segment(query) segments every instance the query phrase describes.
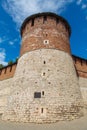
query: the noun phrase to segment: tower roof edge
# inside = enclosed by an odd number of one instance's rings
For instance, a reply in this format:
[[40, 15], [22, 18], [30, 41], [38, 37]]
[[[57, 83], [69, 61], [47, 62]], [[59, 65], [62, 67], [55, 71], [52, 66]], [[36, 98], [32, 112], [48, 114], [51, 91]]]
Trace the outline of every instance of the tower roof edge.
[[30, 21], [32, 19], [34, 19], [38, 17], [45, 16], [51, 16], [57, 18], [55, 19], [59, 19], [64, 22], [65, 26], [67, 26], [69, 33], [69, 37], [71, 34], [71, 28], [69, 24], [66, 19], [60, 16], [55, 13], [51, 12], [44, 12], [40, 13], [34, 14], [26, 18], [22, 24], [20, 30], [21, 35], [22, 35], [22, 31], [24, 27], [25, 27], [29, 20]]

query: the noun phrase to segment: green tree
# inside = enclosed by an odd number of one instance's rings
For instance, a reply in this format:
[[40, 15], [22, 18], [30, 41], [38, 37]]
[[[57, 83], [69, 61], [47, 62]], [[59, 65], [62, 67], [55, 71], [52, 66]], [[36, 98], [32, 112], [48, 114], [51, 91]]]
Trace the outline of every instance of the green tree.
[[0, 69], [4, 67], [1, 63], [0, 65]]
[[18, 58], [16, 58], [15, 62], [18, 62]]
[[13, 63], [12, 59], [11, 61], [8, 62], [8, 65], [12, 65]]

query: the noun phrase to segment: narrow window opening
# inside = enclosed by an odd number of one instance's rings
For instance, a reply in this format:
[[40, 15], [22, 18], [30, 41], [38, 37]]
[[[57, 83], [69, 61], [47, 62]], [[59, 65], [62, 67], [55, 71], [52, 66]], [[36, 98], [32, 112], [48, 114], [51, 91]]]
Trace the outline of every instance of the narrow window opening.
[[45, 72], [44, 71], [43, 76], [45, 76]]
[[0, 76], [2, 72], [2, 71], [1, 69], [0, 72]]
[[44, 91], [42, 91], [42, 95], [44, 95]]
[[43, 108], [41, 108], [41, 113], [43, 113]]
[[45, 64], [46, 64], [46, 61], [42, 62]]
[[83, 61], [81, 59], [81, 65], [83, 65]]
[[87, 59], [86, 61], [86, 66], [87, 64]]
[[10, 68], [10, 73], [12, 70], [12, 65]]
[[5, 71], [4, 74], [6, 74], [7, 67], [6, 69], [5, 67]]
[[60, 23], [59, 22], [59, 19], [56, 19], [56, 24]]
[[51, 82], [48, 82], [48, 84], [51, 84]]
[[46, 36], [47, 38], [47, 33]]
[[32, 19], [31, 27], [32, 26], [34, 26], [34, 19]]
[[47, 22], [47, 16], [44, 16], [43, 21], [44, 24], [46, 20]]

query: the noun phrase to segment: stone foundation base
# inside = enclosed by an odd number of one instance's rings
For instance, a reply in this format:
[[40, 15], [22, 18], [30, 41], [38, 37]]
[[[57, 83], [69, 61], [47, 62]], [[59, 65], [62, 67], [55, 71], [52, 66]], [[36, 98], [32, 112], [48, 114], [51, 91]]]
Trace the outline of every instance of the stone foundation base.
[[[64, 120], [70, 121], [74, 119], [81, 118], [79, 117], [83, 116], [83, 111], [81, 110], [83, 110], [81, 106], [77, 106], [73, 105], [72, 106], [68, 107], [70, 106], [49, 106], [49, 107], [44, 109], [43, 113], [39, 113], [41, 112], [37, 109], [36, 111], [32, 112], [31, 109], [33, 108], [26, 109], [23, 113], [23, 111], [18, 112], [20, 113], [15, 113], [15, 111], [13, 110], [6, 111], [8, 112], [6, 113], [2, 116], [2, 120], [18, 122], [25, 122], [40, 123], [51, 123], [61, 121], [66, 121]], [[6, 116], [4, 115], [6, 114]]]

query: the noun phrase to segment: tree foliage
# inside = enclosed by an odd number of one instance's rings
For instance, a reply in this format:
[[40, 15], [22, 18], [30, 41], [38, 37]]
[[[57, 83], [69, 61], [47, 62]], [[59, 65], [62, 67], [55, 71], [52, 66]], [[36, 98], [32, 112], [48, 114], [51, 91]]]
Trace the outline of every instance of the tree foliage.
[[18, 58], [16, 58], [15, 62], [18, 62]]
[[4, 67], [3, 64], [0, 64], [0, 69], [2, 69]]
[[12, 59], [11, 61], [8, 62], [8, 65], [12, 65], [13, 63]]

